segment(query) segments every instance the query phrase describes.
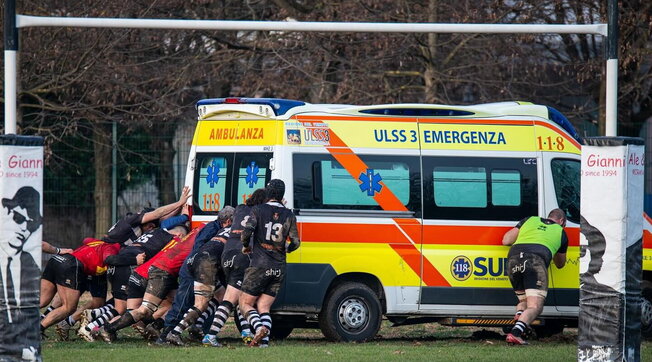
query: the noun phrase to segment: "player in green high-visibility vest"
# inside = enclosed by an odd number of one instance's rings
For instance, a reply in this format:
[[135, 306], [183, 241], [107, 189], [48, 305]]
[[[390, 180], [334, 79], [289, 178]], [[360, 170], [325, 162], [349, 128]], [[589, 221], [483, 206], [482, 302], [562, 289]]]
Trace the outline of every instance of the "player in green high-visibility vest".
[[506, 341], [511, 344], [528, 344], [523, 338], [523, 334], [527, 329], [529, 325], [542, 311], [548, 288], [548, 276], [547, 269], [552, 259], [558, 268], [565, 266], [568, 241], [564, 228], [566, 224], [566, 216], [563, 210], [555, 209], [549, 212], [547, 219], [536, 216], [528, 217], [522, 220], [505, 234], [502, 241], [503, 245], [511, 245], [508, 257], [508, 275], [518, 300], [515, 324], [511, 331], [506, 337]]

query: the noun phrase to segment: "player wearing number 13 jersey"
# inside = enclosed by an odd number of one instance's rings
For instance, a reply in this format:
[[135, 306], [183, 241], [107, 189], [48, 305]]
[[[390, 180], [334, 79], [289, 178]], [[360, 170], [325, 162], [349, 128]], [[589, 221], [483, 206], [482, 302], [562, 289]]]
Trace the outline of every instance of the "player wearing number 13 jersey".
[[[295, 215], [281, 203], [286, 189], [283, 180], [273, 179], [267, 184], [266, 189], [268, 200], [266, 204], [254, 206], [241, 234], [241, 239], [244, 253], [251, 253], [251, 260], [250, 267], [246, 270], [239, 302], [241, 310], [246, 316], [250, 325], [255, 332], [254, 338], [250, 345], [258, 345], [264, 337], [268, 335], [271, 329], [271, 319], [269, 312], [272, 304], [278, 292], [285, 274], [286, 260], [286, 252], [291, 252], [297, 249], [300, 244]], [[254, 244], [250, 246], [250, 238], [253, 234]], [[257, 306], [257, 310], [253, 308], [254, 302]], [[285, 245], [289, 237], [290, 243]]]

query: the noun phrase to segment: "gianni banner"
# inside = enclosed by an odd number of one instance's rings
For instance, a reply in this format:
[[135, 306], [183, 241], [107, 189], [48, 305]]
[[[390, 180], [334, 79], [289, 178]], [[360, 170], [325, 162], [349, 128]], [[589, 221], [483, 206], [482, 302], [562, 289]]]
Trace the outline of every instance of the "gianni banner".
[[578, 333], [578, 361], [640, 361], [640, 287], [642, 255], [644, 159], [643, 139], [620, 137], [596, 137], [586, 139], [582, 150], [581, 169], [580, 302]]
[[8, 135], [1, 135], [0, 140], [0, 227], [0, 361], [27, 360], [40, 360], [39, 300], [43, 205], [43, 141], [42, 137]]

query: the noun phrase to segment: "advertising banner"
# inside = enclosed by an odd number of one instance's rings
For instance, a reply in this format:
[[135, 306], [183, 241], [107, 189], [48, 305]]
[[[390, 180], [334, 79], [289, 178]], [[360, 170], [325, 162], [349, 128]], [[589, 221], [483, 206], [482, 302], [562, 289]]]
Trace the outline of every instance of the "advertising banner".
[[43, 204], [43, 141], [42, 137], [3, 135], [0, 138], [0, 218], [0, 361], [27, 360], [40, 360], [39, 302]]
[[580, 302], [578, 352], [578, 361], [640, 361], [640, 292], [643, 222], [644, 144], [641, 138], [611, 137], [587, 138], [582, 148], [581, 169]]

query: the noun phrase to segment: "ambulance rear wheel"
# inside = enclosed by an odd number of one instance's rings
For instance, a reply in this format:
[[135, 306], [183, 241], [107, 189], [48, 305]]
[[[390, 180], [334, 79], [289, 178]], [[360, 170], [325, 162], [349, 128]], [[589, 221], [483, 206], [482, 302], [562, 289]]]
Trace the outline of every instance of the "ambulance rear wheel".
[[382, 319], [381, 305], [378, 296], [366, 284], [346, 282], [333, 289], [328, 295], [319, 316], [319, 325], [325, 337], [330, 340], [348, 342], [359, 342], [369, 340], [375, 337], [380, 327]]

